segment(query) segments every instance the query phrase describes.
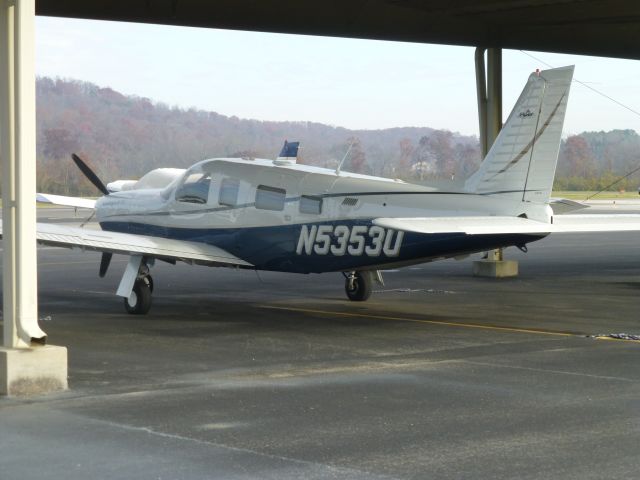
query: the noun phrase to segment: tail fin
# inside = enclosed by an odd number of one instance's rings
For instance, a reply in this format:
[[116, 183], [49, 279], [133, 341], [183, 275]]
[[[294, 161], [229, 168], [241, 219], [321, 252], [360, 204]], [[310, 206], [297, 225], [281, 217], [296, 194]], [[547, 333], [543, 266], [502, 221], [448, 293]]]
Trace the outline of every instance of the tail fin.
[[533, 73], [529, 78], [515, 106], [479, 169], [465, 184], [465, 190], [475, 193], [500, 195], [512, 201], [548, 204], [555, 173], [562, 131], [574, 66], [569, 66]]

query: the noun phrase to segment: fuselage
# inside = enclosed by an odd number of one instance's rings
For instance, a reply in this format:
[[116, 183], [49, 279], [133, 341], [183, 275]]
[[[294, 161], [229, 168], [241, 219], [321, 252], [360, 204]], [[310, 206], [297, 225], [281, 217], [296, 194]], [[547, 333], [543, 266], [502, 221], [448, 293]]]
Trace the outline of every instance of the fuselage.
[[169, 184], [150, 188], [133, 188], [103, 197], [96, 204], [97, 218], [104, 230], [132, 233], [201, 242], [218, 246], [249, 262], [259, 269], [302, 273], [372, 269], [419, 263], [512, 245], [522, 245], [545, 236], [512, 234], [507, 235], [423, 234], [386, 229], [373, 224], [371, 220], [381, 217], [437, 217], [507, 215], [542, 219], [549, 214], [546, 207], [505, 201], [500, 192], [478, 194], [462, 191], [446, 191], [384, 178], [361, 175], [296, 164], [278, 164], [270, 160], [214, 159], [200, 162], [184, 172], [176, 170], [174, 177], [164, 179]]

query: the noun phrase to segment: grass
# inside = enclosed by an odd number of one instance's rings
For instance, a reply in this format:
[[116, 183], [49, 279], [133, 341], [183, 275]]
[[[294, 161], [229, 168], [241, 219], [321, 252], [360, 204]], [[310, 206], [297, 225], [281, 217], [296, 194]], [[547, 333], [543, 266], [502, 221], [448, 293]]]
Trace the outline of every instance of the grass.
[[[599, 193], [592, 198], [594, 200], [604, 200], [627, 199], [636, 199], [640, 200], [640, 196], [637, 191], [618, 192], [610, 191], [606, 191]], [[553, 191], [552, 197], [564, 198], [574, 200], [584, 200], [593, 195], [596, 194], [596, 191]]]

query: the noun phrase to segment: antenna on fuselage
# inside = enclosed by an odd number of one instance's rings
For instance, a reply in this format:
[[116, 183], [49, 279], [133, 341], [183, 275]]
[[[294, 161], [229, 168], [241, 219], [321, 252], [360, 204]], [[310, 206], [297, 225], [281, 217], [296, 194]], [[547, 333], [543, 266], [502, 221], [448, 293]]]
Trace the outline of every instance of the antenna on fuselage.
[[338, 176], [340, 173], [341, 168], [349, 153], [355, 143], [355, 141], [351, 141], [353, 142], [350, 144], [348, 149], [340, 162], [337, 167], [335, 172]]

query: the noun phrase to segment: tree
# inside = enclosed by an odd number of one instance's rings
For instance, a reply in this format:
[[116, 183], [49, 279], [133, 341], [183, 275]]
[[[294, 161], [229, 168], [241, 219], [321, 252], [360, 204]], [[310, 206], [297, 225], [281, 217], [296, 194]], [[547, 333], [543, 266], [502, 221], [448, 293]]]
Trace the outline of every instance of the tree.
[[596, 169], [593, 153], [589, 145], [583, 136], [575, 135], [567, 138], [562, 149], [561, 166], [561, 171], [563, 176], [589, 178], [595, 175]]
[[365, 173], [367, 168], [366, 155], [362, 147], [360, 139], [356, 137], [351, 137], [347, 139], [347, 143], [351, 146], [348, 156], [347, 160], [345, 162], [349, 167], [344, 169], [356, 173]]
[[44, 141], [43, 152], [45, 156], [55, 159], [60, 159], [64, 157], [67, 157], [78, 149], [78, 142], [76, 136], [71, 132], [65, 128], [49, 128], [43, 131]]
[[481, 154], [480, 153], [479, 144], [469, 145], [471, 144], [456, 143], [454, 149], [454, 157], [455, 173], [456, 177], [467, 178], [479, 168]]
[[397, 176], [401, 178], [408, 177], [410, 170], [411, 164], [411, 160], [415, 150], [412, 140], [406, 137], [401, 139], [399, 143], [400, 153], [399, 160], [398, 158], [397, 173], [396, 171]]

